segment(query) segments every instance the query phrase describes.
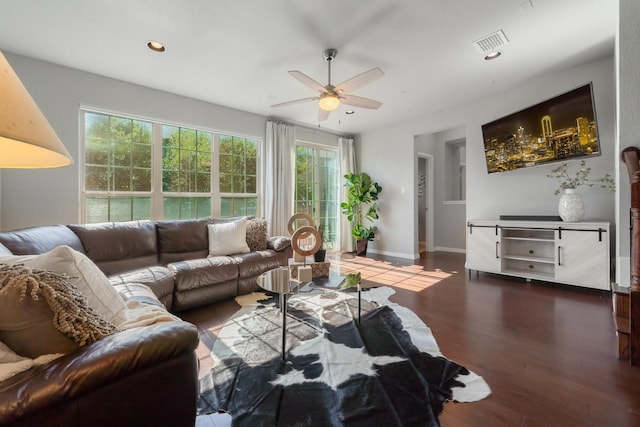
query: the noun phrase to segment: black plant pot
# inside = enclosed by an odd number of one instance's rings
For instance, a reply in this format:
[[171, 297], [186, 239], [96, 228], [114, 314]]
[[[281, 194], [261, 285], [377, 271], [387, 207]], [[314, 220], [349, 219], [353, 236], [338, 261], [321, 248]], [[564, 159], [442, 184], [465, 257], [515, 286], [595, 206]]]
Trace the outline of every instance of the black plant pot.
[[323, 262], [325, 261], [326, 251], [325, 249], [320, 249], [315, 253], [314, 254], [314, 261], [317, 262]]
[[357, 240], [356, 243], [356, 255], [359, 256], [366, 256], [367, 248], [368, 244], [368, 240]]

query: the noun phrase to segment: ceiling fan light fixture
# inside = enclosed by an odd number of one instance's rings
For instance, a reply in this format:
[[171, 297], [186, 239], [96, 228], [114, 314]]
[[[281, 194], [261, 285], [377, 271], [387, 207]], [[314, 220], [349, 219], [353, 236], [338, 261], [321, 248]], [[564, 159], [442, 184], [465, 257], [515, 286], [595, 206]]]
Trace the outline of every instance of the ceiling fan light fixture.
[[321, 96], [318, 103], [320, 108], [326, 111], [332, 111], [339, 107], [340, 103], [338, 96], [332, 93], [328, 93]]

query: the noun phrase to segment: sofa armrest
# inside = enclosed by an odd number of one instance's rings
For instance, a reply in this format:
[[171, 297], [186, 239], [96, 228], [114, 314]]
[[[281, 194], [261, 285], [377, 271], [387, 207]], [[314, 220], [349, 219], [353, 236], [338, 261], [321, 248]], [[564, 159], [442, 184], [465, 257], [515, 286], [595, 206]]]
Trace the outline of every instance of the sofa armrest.
[[[81, 398], [103, 387], [126, 379], [137, 373], [176, 358], [188, 356], [195, 351], [198, 344], [198, 331], [194, 325], [181, 321], [159, 323], [154, 325], [127, 330], [116, 333], [44, 365], [35, 367], [12, 377], [0, 383], [0, 425], [36, 413], [54, 405]], [[192, 381], [197, 388], [197, 371], [194, 378], [184, 378], [185, 381]], [[154, 390], [140, 391], [140, 393], [148, 393], [151, 400]]]
[[275, 252], [280, 252], [291, 246], [291, 241], [289, 237], [283, 236], [271, 236], [268, 241], [268, 248], [277, 251]]

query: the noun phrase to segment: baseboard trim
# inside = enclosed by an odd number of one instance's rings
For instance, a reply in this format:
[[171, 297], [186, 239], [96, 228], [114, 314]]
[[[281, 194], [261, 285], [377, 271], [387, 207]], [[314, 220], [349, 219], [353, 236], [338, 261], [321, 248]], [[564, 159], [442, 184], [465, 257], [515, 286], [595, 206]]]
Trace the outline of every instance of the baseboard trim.
[[434, 248], [434, 251], [438, 251], [449, 252], [466, 254], [466, 250], [464, 249], [458, 248], [454, 248], [437, 246], [437, 247]]
[[616, 281], [619, 286], [624, 287], [630, 287], [630, 273], [629, 275], [631, 261], [630, 257], [625, 257], [619, 256], [617, 259], [617, 263], [615, 271], [616, 273]]
[[371, 249], [367, 249], [367, 252], [373, 254], [386, 256], [400, 258], [404, 259], [415, 260], [420, 258], [420, 255], [416, 253], [412, 255], [411, 254], [386, 251]]
[[[404, 259], [415, 260], [421, 258], [419, 253], [410, 254], [379, 250], [368, 248], [366, 252], [373, 254], [386, 256], [400, 258]], [[434, 248], [433, 252], [440, 251], [445, 252], [460, 253], [465, 254], [466, 250], [465, 249], [445, 247], [438, 246]]]

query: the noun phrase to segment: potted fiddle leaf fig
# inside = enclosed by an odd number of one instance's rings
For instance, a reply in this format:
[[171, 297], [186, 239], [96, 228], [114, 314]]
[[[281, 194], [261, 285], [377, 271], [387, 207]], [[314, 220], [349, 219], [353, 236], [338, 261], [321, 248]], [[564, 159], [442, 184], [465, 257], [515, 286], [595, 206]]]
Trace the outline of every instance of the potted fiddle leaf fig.
[[363, 172], [359, 173], [349, 173], [344, 176], [346, 180], [345, 185], [348, 189], [347, 201], [340, 204], [343, 213], [352, 224], [352, 235], [356, 241], [356, 255], [365, 256], [368, 242], [374, 240], [377, 229], [373, 224], [374, 220], [379, 219], [377, 200], [383, 188], [376, 182], [372, 181], [370, 176], [366, 173]]

